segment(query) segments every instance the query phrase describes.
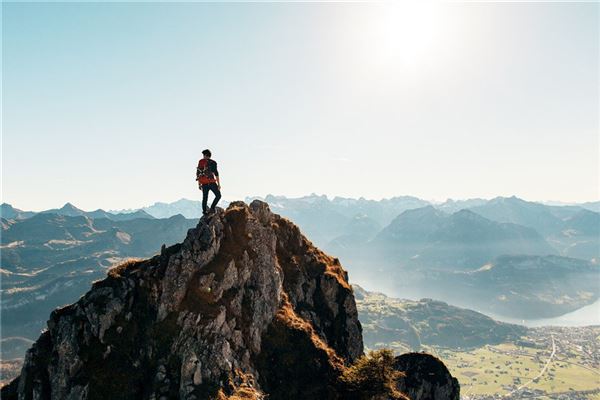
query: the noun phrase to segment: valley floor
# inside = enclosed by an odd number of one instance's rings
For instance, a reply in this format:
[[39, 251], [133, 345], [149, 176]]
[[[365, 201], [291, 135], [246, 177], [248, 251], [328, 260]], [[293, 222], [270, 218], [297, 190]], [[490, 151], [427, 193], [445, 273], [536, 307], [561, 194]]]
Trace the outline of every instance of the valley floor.
[[[574, 327], [549, 327], [530, 328], [527, 335], [512, 343], [505, 343], [470, 349], [453, 349], [434, 346], [424, 346], [421, 350], [435, 355], [441, 359], [452, 374], [459, 380], [461, 387], [461, 399], [466, 400], [501, 399], [574, 399], [600, 400], [600, 326]], [[406, 345], [399, 342], [386, 344], [400, 354], [407, 351]]]
[[439, 356], [448, 367], [451, 373], [459, 379], [462, 399], [543, 399], [600, 399], [600, 326], [567, 328], [557, 327], [543, 327], [531, 329], [526, 337], [515, 343], [505, 343], [493, 346], [487, 345], [477, 349], [461, 351], [438, 348], [430, 348], [431, 352]]

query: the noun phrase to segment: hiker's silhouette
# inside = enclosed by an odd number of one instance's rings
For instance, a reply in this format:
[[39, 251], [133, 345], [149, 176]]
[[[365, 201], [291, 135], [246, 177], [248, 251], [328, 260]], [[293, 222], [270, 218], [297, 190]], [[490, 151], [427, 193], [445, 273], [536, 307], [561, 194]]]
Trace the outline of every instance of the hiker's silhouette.
[[[202, 207], [203, 216], [209, 213], [214, 213], [216, 209], [216, 206], [221, 197], [220, 189], [221, 189], [219, 174], [217, 167], [217, 162], [210, 158], [212, 155], [209, 149], [202, 150], [203, 158], [199, 160], [196, 172], [196, 180], [198, 181], [199, 187], [203, 192]], [[207, 210], [207, 204], [209, 191], [213, 192], [215, 196], [210, 207], [210, 210]]]

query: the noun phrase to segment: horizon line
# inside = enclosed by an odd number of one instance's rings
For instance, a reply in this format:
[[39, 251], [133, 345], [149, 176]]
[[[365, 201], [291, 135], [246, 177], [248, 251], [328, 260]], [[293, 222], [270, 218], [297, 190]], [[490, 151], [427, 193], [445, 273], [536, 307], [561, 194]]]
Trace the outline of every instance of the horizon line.
[[[427, 202], [433, 205], [439, 205], [451, 201], [455, 202], [473, 200], [478, 200], [489, 201], [500, 198], [514, 198], [533, 203], [554, 206], [576, 206], [593, 203], [600, 202], [600, 198], [593, 200], [580, 202], [574, 201], [552, 200], [529, 200], [515, 195], [507, 196], [497, 196], [488, 198], [482, 197], [476, 197], [454, 198], [449, 197], [445, 200], [427, 199], [412, 195], [398, 195], [390, 197], [385, 197], [377, 199], [362, 196], [358, 197], [348, 197], [337, 195], [318, 194], [313, 192], [309, 194], [294, 197], [269, 193], [264, 196], [256, 195], [246, 196], [242, 199], [229, 199], [224, 196], [222, 200], [228, 203], [235, 201], [247, 201], [247, 199], [254, 199], [256, 198], [264, 200], [269, 196], [276, 197], [283, 197], [289, 200], [296, 200], [311, 197], [325, 197], [328, 201], [332, 201], [337, 198], [351, 200], [361, 200], [378, 202], [400, 198], [412, 198]], [[182, 200], [200, 202], [201, 200], [190, 199], [183, 197], [173, 201], [156, 201], [149, 205], [145, 205], [135, 208], [108, 209], [102, 208], [98, 208], [91, 210], [86, 210], [77, 206], [71, 201], [67, 201], [59, 206], [36, 210], [31, 208], [27, 210], [19, 208], [15, 204], [3, 201], [1, 205], [7, 205], [24, 212], [41, 212], [56, 209], [61, 209], [69, 204], [78, 209], [85, 212], [92, 212], [100, 210], [111, 213], [123, 213], [132, 212], [160, 204], [169, 205]]]

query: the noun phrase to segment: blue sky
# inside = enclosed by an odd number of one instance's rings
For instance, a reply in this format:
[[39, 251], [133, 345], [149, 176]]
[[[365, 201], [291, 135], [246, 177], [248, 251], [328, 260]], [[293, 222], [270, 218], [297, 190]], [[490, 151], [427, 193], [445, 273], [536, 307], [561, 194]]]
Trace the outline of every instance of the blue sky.
[[342, 3], [2, 3], [2, 200], [24, 209], [41, 210], [72, 202], [85, 210], [134, 208], [160, 201], [201, 198], [193, 177], [201, 149], [210, 148], [220, 167], [225, 200], [272, 193], [296, 197], [311, 193], [376, 199], [411, 194], [426, 199], [517, 196], [530, 200], [590, 201], [599, 199], [599, 5], [595, 3], [440, 3], [436, 4]]

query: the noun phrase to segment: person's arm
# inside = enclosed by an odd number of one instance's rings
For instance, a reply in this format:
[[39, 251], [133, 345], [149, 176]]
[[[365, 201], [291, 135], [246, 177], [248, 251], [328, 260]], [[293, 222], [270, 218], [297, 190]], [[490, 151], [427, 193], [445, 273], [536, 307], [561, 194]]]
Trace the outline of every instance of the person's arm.
[[221, 187], [219, 173], [217, 167], [217, 162], [213, 160], [214, 161], [213, 168], [214, 166], [214, 171], [213, 171], [216, 178], [217, 183], [219, 190]]

